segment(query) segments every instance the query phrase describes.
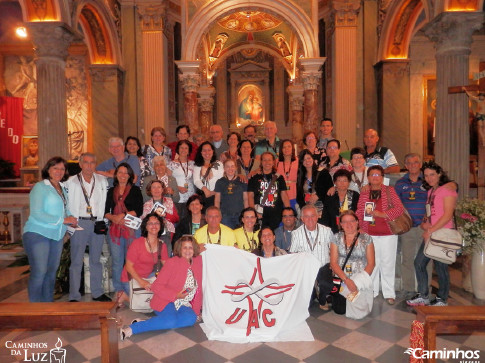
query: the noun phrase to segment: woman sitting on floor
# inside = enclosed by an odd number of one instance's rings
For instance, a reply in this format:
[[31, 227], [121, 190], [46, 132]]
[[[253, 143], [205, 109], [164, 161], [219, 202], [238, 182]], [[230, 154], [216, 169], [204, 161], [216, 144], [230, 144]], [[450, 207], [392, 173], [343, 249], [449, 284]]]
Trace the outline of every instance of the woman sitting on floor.
[[168, 260], [163, 267], [155, 282], [150, 286], [154, 294], [150, 304], [156, 316], [146, 320], [134, 320], [130, 326], [121, 329], [120, 334], [121, 341], [133, 335], [149, 331], [171, 329], [192, 326], [200, 319], [202, 300], [202, 258], [199, 254], [199, 247], [195, 239], [191, 236], [183, 235], [174, 245], [174, 257]]

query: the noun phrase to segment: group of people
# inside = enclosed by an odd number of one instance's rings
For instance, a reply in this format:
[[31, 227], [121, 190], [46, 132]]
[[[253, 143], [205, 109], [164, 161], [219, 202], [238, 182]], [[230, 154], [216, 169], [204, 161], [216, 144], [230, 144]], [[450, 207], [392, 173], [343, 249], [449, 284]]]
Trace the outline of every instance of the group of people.
[[[427, 267], [429, 260], [423, 253], [423, 240], [439, 228], [450, 226], [456, 200], [456, 184], [450, 181], [443, 170], [432, 161], [421, 165], [420, 155], [410, 154], [404, 159], [408, 173], [393, 187], [386, 185], [385, 174], [399, 171], [399, 166], [391, 150], [378, 145], [379, 138], [375, 130], [366, 130], [364, 137], [365, 148], [355, 147], [350, 151], [350, 160], [342, 159], [339, 140], [332, 137], [333, 120], [323, 119], [318, 133], [306, 132], [303, 142], [305, 148], [297, 154], [294, 141], [278, 139], [276, 123], [268, 120], [263, 126], [265, 138], [257, 141], [255, 126], [246, 126], [243, 135], [231, 131], [224, 140], [221, 125], [211, 125], [210, 140], [190, 142], [190, 128], [183, 124], [176, 129], [177, 141], [165, 145], [166, 133], [160, 126], [151, 131], [151, 144], [142, 147], [137, 137], [128, 137], [126, 143], [118, 137], [109, 138], [110, 158], [97, 165], [96, 156], [91, 153], [82, 154], [79, 161], [80, 173], [69, 177], [65, 159], [52, 157], [42, 169], [42, 180], [33, 187], [30, 196], [31, 213], [24, 229], [24, 245], [31, 267], [28, 291], [31, 302], [53, 301], [55, 277], [66, 231], [71, 233], [70, 301], [81, 301], [80, 282], [85, 248], [89, 246], [90, 279], [93, 301], [110, 301], [102, 286], [102, 268], [100, 260], [106, 228], [112, 257], [112, 278], [118, 304], [123, 305], [129, 298], [128, 280], [134, 279], [143, 287], [154, 292], [152, 304], [157, 317], [144, 321], [135, 321], [122, 331], [122, 338], [145, 331], [193, 325], [200, 318], [202, 261], [199, 255], [208, 243], [233, 246], [264, 257], [270, 257], [302, 252], [312, 253], [320, 263], [320, 270], [316, 278], [315, 296], [323, 310], [329, 310], [327, 299], [331, 289], [333, 276], [338, 276], [351, 292], [364, 291], [376, 298], [380, 290], [389, 304], [395, 304], [394, 282], [398, 236], [393, 234], [388, 224], [407, 209], [413, 219], [413, 228], [403, 236], [403, 285], [411, 293], [416, 291], [414, 284], [417, 278], [417, 294], [406, 301], [410, 305], [430, 304]], [[446, 305], [449, 287], [447, 265], [435, 262], [440, 288], [433, 305]], [[133, 216], [142, 220], [140, 229], [132, 228]], [[360, 276], [366, 276], [364, 285]]]

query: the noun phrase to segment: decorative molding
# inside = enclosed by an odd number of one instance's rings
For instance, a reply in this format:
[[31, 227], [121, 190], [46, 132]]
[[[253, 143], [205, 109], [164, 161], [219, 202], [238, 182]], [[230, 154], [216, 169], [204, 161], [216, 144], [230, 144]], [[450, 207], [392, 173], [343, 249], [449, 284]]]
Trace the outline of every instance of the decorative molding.
[[289, 100], [290, 110], [293, 111], [303, 111], [304, 107], [304, 100], [305, 100], [303, 96], [299, 97], [290, 97]]
[[103, 83], [106, 82], [110, 82], [114, 80], [121, 82], [123, 73], [118, 66], [94, 65], [89, 66], [89, 73], [93, 82], [99, 82]]
[[402, 60], [404, 61], [394, 61], [382, 62], [383, 73], [384, 75], [385, 76], [397, 79], [402, 77], [409, 76], [410, 72], [410, 65], [408, 61], [406, 60]]
[[425, 33], [428, 38], [435, 43], [436, 53], [436, 57], [451, 54], [470, 54], [471, 51], [472, 37], [473, 32], [480, 29], [485, 20], [485, 14], [472, 12], [450, 12], [446, 13], [442, 13], [432, 20], [425, 28]]
[[200, 111], [205, 112], [212, 112], [214, 104], [215, 103], [213, 98], [198, 98], [198, 102], [200, 110]]
[[335, 23], [335, 27], [357, 26], [357, 20], [361, 5], [361, 0], [333, 0], [331, 4], [332, 4], [332, 13]]
[[161, 5], [150, 4], [146, 5], [137, 5], [137, 10], [141, 21], [141, 25], [142, 31], [164, 31], [164, 24], [166, 8], [164, 4]]
[[182, 84], [183, 89], [185, 93], [192, 92], [198, 92], [200, 81], [200, 75], [198, 74], [191, 73], [189, 74], [179, 74], [179, 78]]
[[28, 26], [31, 31], [35, 54], [38, 58], [47, 57], [51, 57], [58, 58], [62, 60], [66, 60], [68, 53], [68, 49], [75, 36], [72, 31], [65, 23], [57, 22], [31, 22]]
[[84, 7], [81, 13], [84, 17], [89, 25], [91, 31], [94, 39], [97, 54], [102, 57], [106, 57], [106, 46], [103, 32], [96, 16], [91, 9]]

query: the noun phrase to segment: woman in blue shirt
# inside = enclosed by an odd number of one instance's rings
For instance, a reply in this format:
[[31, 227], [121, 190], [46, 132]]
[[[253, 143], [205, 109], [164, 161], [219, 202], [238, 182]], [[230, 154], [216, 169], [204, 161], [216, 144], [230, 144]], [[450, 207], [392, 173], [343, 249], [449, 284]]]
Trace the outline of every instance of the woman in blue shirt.
[[77, 222], [76, 218], [71, 216], [67, 208], [67, 193], [62, 183], [68, 179], [67, 163], [62, 157], [54, 157], [48, 160], [41, 172], [42, 180], [35, 184], [30, 194], [30, 214], [24, 228], [23, 243], [31, 269], [28, 285], [29, 302], [53, 302], [56, 272], [59, 265], [63, 244], [63, 238], [67, 229], [67, 225], [76, 226]]

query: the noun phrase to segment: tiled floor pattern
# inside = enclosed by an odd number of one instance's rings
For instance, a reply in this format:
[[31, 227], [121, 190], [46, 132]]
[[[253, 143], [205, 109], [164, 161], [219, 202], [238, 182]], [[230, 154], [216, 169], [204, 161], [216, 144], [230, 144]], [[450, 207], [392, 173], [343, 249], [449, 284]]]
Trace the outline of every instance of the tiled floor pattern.
[[[245, 363], [258, 362], [312, 362], [338, 363], [383, 362], [388, 363], [409, 362], [409, 356], [403, 352], [409, 345], [410, 325], [415, 316], [411, 308], [406, 306], [403, 297], [397, 299], [396, 305], [390, 307], [380, 295], [375, 301], [374, 307], [370, 316], [360, 321], [351, 320], [331, 312], [322, 312], [315, 303], [310, 309], [310, 316], [307, 321], [315, 338], [314, 342], [288, 342], [235, 344], [208, 340], [199, 325], [193, 327], [161, 332], [145, 333], [119, 343], [120, 361], [129, 363], [172, 362], [208, 362], [212, 363], [225, 362]], [[6, 345], [26, 343], [46, 343], [51, 349], [60, 337], [66, 352], [66, 363], [89, 362], [100, 362], [100, 337], [96, 331], [69, 331], [37, 332], [16, 330], [18, 331], [0, 332], [0, 363], [50, 360], [49, 356], [40, 354], [47, 349], [28, 349], [26, 357], [24, 350], [20, 349], [21, 356], [12, 355], [11, 349], [7, 349]], [[21, 275], [26, 267], [6, 268], [6, 261], [0, 261], [0, 301], [6, 302], [27, 301], [26, 275]], [[476, 333], [470, 336], [440, 336], [437, 341], [438, 349], [480, 349], [481, 362], [485, 362], [485, 334]], [[461, 272], [453, 269], [451, 295], [449, 303], [453, 305], [483, 305], [485, 302], [474, 299], [472, 295], [461, 288]], [[127, 325], [133, 318], [143, 316], [125, 309], [119, 311], [119, 318]], [[83, 298], [88, 302], [91, 296], [87, 295]], [[450, 360], [456, 362], [461, 360]]]

